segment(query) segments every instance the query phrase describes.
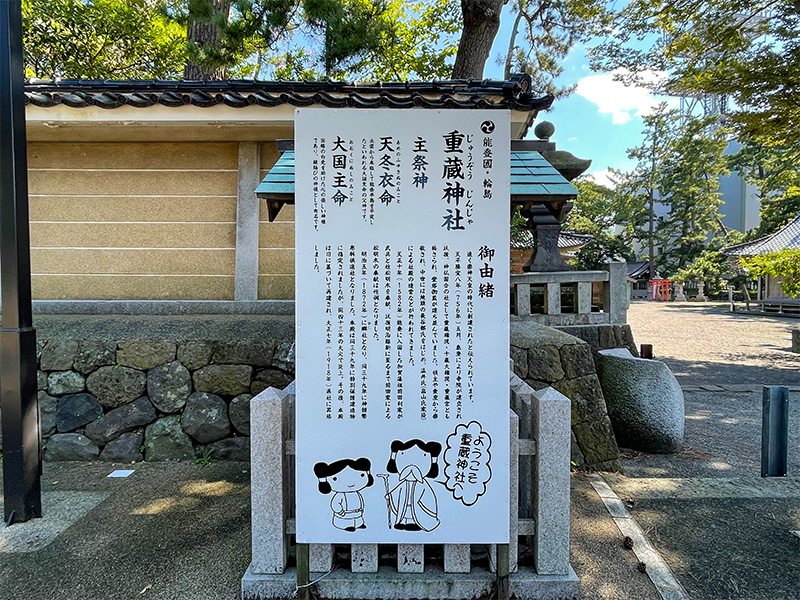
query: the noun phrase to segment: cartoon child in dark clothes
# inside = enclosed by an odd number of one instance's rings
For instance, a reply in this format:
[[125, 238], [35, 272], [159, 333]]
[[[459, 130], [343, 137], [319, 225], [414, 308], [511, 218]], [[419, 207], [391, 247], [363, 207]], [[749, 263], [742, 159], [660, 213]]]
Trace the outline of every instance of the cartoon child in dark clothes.
[[314, 465], [314, 472], [319, 480], [318, 488], [321, 493], [326, 494], [335, 491], [330, 505], [333, 512], [332, 523], [336, 528], [350, 532], [366, 528], [363, 516], [364, 512], [364, 500], [359, 491], [374, 484], [374, 478], [370, 472], [371, 464], [368, 458], [360, 458], [356, 460], [344, 459], [329, 463], [319, 462]]
[[387, 498], [395, 529], [410, 531], [431, 531], [439, 525], [437, 500], [434, 491], [427, 479], [435, 479], [439, 472], [437, 459], [443, 447], [437, 442], [424, 442], [418, 438], [406, 441], [394, 440], [391, 445], [391, 457], [387, 465], [387, 471], [398, 474], [398, 483], [391, 489], [387, 489]]

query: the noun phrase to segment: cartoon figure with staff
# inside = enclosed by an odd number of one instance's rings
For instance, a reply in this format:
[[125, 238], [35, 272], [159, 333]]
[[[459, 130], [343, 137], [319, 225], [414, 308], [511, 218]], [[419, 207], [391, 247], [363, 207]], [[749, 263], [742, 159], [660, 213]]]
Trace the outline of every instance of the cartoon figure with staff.
[[437, 459], [443, 447], [437, 442], [424, 442], [418, 438], [406, 441], [394, 440], [391, 445], [391, 455], [387, 465], [387, 472], [397, 475], [397, 483], [390, 488], [390, 474], [377, 474], [384, 480], [390, 529], [410, 531], [431, 531], [440, 525], [436, 495], [428, 480], [434, 480], [439, 474]]

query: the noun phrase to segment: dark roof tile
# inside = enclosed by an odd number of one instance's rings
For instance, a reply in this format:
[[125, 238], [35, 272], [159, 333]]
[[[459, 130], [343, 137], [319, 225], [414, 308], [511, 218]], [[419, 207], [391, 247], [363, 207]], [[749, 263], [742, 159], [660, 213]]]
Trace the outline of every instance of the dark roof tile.
[[41, 107], [52, 107], [61, 104], [74, 108], [94, 106], [110, 109], [128, 105], [142, 109], [158, 104], [174, 108], [190, 104], [200, 107], [210, 107], [223, 104], [239, 109], [254, 104], [268, 107], [286, 103], [295, 106], [325, 105], [330, 107], [393, 108], [493, 108], [525, 111], [548, 109], [554, 98], [549, 94], [536, 98], [530, 91], [530, 79], [526, 76], [516, 76], [507, 81], [477, 80], [390, 83], [302, 82], [236, 80], [217, 81], [115, 80], [68, 80], [50, 81], [32, 80], [26, 83], [26, 103]]

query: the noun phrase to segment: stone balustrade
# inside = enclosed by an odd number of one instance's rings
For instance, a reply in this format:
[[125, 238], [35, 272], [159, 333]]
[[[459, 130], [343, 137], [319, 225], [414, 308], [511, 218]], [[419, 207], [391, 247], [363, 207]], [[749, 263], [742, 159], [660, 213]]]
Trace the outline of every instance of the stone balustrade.
[[[547, 326], [597, 325], [621, 325], [627, 323], [628, 294], [626, 262], [610, 262], [600, 271], [566, 271], [511, 274], [512, 296], [511, 317], [528, 319]], [[593, 287], [600, 285], [599, 303], [594, 303]]]

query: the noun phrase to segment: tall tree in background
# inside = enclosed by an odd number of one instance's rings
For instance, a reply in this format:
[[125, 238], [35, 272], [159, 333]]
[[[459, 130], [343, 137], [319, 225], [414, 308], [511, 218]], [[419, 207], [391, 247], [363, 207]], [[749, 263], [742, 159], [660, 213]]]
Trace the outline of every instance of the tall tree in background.
[[576, 44], [588, 41], [591, 37], [607, 33], [612, 14], [603, 0], [513, 0], [510, 5], [515, 18], [504, 63], [504, 76], [507, 80], [515, 73], [527, 73], [532, 77], [532, 88], [542, 93], [553, 93], [557, 98], [573, 92], [574, 86], [556, 86], [555, 79], [563, 73], [562, 61]]
[[591, 235], [593, 239], [578, 252], [575, 266], [580, 270], [591, 270], [600, 269], [609, 260], [634, 259], [629, 229], [617, 226], [626, 220], [625, 208], [619, 204], [619, 195], [612, 189], [585, 178], [578, 178], [572, 182], [579, 192], [564, 228], [572, 232]]
[[469, 78], [482, 79], [485, 65], [500, 26], [500, 19], [503, 6], [509, 0], [461, 0], [463, 26], [452, 74], [453, 79], [464, 79]]
[[185, 28], [167, 19], [153, 0], [95, 0], [84, 2], [77, 0], [22, 0], [26, 76], [41, 78], [86, 78], [95, 79], [118, 78], [174, 78], [180, 73], [185, 61]]
[[800, 141], [774, 146], [756, 142], [752, 140], [746, 140], [739, 152], [733, 157], [732, 167], [739, 172], [746, 181], [757, 187], [761, 206], [759, 226], [753, 231], [750, 237], [755, 238], [773, 233], [800, 214]]
[[726, 129], [716, 126], [716, 117], [686, 119], [665, 146], [668, 150], [659, 183], [661, 194], [660, 202], [668, 207], [669, 212], [659, 232], [671, 249], [666, 255], [669, 270], [686, 266], [698, 256], [709, 238], [726, 233], [719, 210], [722, 200], [719, 185], [719, 177], [730, 174], [728, 158], [724, 155], [729, 133]]
[[394, 39], [394, 24], [388, 13], [388, 3], [378, 0], [302, 0], [303, 18], [311, 27], [311, 34], [322, 40], [321, 61], [326, 78], [331, 78], [337, 71], [341, 72], [347, 64], [350, 69], [357, 69], [359, 64], [374, 58], [385, 43], [392, 44]]
[[[657, 222], [655, 212], [656, 197], [661, 187], [664, 170], [670, 157], [668, 141], [672, 138], [677, 121], [677, 113], [669, 108], [667, 104], [661, 103], [652, 114], [644, 116], [643, 142], [640, 146], [627, 150], [628, 158], [638, 161], [633, 171], [625, 176], [619, 191], [622, 196], [626, 198], [627, 213], [633, 219], [634, 237], [646, 242], [650, 261], [649, 276], [652, 280], [655, 276], [655, 242], [657, 234]], [[644, 214], [648, 215], [642, 224]]]

